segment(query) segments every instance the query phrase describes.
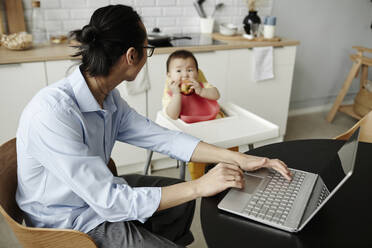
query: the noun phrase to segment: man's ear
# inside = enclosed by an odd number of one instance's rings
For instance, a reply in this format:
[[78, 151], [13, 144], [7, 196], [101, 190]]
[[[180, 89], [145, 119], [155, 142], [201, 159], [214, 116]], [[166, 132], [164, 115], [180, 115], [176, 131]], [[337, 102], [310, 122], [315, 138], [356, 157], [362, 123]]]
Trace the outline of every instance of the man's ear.
[[134, 65], [136, 62], [138, 56], [136, 55], [138, 55], [137, 51], [134, 47], [130, 47], [127, 51], [126, 54], [126, 58], [129, 66], [130, 65]]

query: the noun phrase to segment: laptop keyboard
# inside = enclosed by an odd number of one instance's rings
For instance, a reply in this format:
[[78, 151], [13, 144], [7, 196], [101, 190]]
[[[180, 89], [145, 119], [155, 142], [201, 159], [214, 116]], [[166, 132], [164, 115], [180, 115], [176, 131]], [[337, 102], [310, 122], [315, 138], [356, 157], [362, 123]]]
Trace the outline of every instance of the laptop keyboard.
[[323, 185], [322, 190], [317, 203], [317, 207], [319, 207], [324, 200], [329, 194], [329, 192], [325, 185]]
[[290, 170], [293, 174], [292, 181], [288, 181], [279, 173], [275, 171], [271, 171], [267, 177], [271, 179], [266, 186], [264, 190], [260, 190], [255, 193], [243, 211], [244, 214], [269, 221], [279, 224], [284, 224], [296, 198], [302, 183], [303, 183], [306, 173], [299, 171]]

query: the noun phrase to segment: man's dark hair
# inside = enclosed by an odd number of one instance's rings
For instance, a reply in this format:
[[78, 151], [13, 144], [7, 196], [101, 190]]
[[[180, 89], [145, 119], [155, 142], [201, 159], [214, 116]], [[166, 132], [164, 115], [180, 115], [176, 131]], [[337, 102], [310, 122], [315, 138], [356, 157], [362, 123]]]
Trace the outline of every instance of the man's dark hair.
[[191, 58], [194, 60], [196, 67], [197, 71], [198, 69], [198, 63], [195, 57], [192, 52], [185, 50], [178, 50], [169, 55], [169, 56], [166, 62], [167, 74], [169, 71], [169, 67], [170, 63], [173, 59], [180, 58], [184, 59]]
[[75, 39], [81, 44], [74, 46], [80, 50], [72, 57], [82, 56], [82, 62], [81, 69], [87, 72], [92, 76], [107, 76], [111, 68], [118, 60], [130, 47], [134, 47], [137, 51], [141, 59], [143, 55], [143, 47], [146, 37], [146, 33], [144, 29], [139, 15], [131, 7], [122, 5], [110, 5], [96, 10], [93, 14], [88, 25], [84, 26], [81, 30], [75, 30], [70, 33], [70, 37]]

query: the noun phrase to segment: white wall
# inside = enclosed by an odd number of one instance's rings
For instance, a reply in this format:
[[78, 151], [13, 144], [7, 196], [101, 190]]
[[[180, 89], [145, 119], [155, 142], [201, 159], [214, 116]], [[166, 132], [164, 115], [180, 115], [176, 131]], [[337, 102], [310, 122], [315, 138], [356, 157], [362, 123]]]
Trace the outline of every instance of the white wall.
[[[357, 45], [372, 48], [372, 31], [370, 27], [372, 20], [372, 0], [276, 0], [273, 4], [272, 14], [277, 16], [277, 26], [276, 30], [278, 35], [296, 39], [301, 42], [297, 50], [290, 108], [293, 109], [317, 106], [329, 103], [333, 103], [352, 65], [349, 55], [355, 51], [351, 47]], [[347, 99], [352, 99], [359, 88], [359, 79], [355, 79]], [[372, 79], [372, 68], [369, 69], [369, 79]]]
[[[140, 14], [148, 30], [152, 30], [155, 26], [160, 27], [163, 32], [170, 33], [178, 33], [199, 32], [199, 19], [197, 13], [192, 4], [193, 0], [41, 0], [41, 6], [44, 12], [46, 27], [49, 34], [65, 34], [72, 30], [81, 28], [88, 23], [90, 17], [95, 9], [110, 4], [123, 4], [131, 6]], [[234, 23], [242, 28], [242, 22], [248, 11], [246, 4], [246, 0], [205, 0], [203, 5], [207, 14], [211, 14], [216, 3], [223, 2], [226, 6], [215, 14], [217, 22], [227, 22]], [[269, 15], [271, 12], [272, 0], [257, 0], [257, 7], [261, 16]], [[25, 11], [26, 22], [29, 26], [31, 15], [31, 0], [23, 0]]]

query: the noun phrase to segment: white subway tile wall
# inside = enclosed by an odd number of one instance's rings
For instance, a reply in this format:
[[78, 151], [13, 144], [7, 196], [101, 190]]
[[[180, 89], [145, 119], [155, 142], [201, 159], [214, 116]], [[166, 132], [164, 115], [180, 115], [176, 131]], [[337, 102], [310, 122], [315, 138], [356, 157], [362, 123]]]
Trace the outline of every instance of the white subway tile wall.
[[[170, 34], [177, 33], [200, 32], [199, 21], [199, 17], [193, 5], [193, 0], [41, 0], [41, 7], [43, 10], [46, 28], [48, 35], [62, 34], [66, 34], [70, 31], [82, 27], [89, 22], [89, 19], [95, 9], [111, 4], [123, 4], [131, 6], [140, 14], [148, 31], [150, 31], [155, 27], [159, 27], [162, 32]], [[214, 16], [216, 20], [215, 31], [218, 31], [218, 24], [223, 22], [236, 24], [241, 31], [243, 27], [242, 21], [248, 12], [247, 4], [247, 0], [205, 0], [203, 6], [207, 15], [211, 15], [216, 4], [223, 2], [225, 6], [220, 10], [216, 12]], [[256, 4], [259, 16], [263, 17], [271, 14], [273, 4], [271, 0], [256, 0]], [[25, 12], [25, 18], [28, 28], [30, 27], [32, 10], [31, 3], [32, 0], [23, 0]]]

